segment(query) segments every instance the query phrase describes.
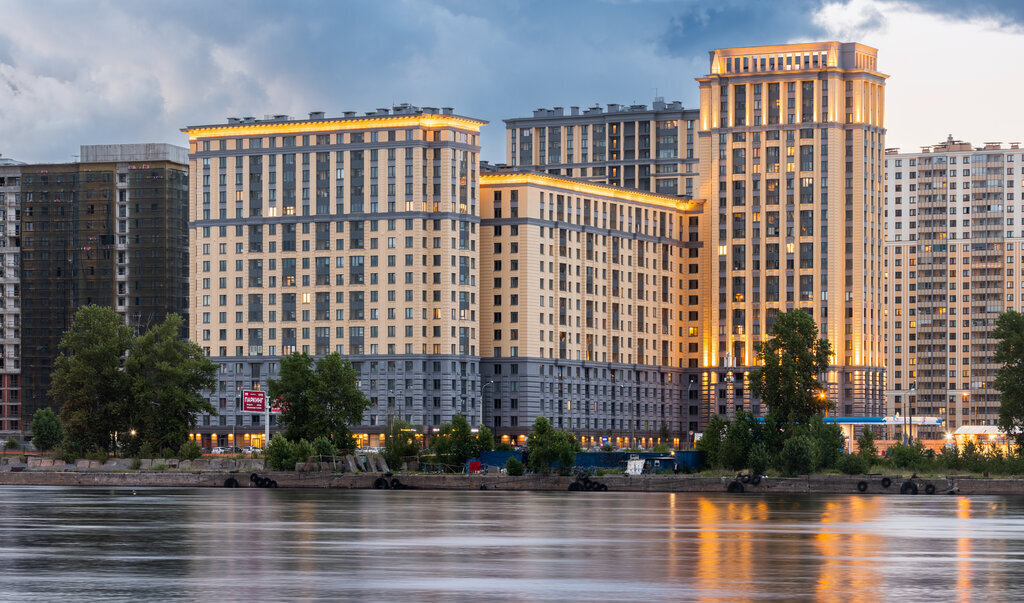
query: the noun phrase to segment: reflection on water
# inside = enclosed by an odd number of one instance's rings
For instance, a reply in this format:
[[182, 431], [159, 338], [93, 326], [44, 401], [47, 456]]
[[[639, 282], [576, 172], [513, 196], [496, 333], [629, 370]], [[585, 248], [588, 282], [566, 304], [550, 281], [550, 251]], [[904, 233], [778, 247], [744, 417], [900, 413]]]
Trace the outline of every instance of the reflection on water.
[[686, 494], [271, 490], [257, 489], [129, 490], [6, 487], [0, 490], [0, 596], [16, 600], [267, 600], [365, 597], [370, 600], [481, 600], [486, 598], [648, 600], [784, 598], [922, 599], [926, 597], [1010, 599], [1024, 579], [1024, 500], [1003, 497], [789, 496], [766, 497]]

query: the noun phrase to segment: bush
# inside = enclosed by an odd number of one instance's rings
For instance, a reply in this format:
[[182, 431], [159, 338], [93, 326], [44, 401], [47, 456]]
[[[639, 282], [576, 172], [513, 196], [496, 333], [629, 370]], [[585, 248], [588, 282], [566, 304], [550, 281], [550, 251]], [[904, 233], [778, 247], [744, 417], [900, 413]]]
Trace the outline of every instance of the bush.
[[163, 462], [158, 462], [151, 465], [151, 470], [156, 471], [164, 471], [168, 469], [168, 465]]
[[513, 476], [523, 476], [525, 469], [525, 465], [513, 456], [506, 461], [506, 470], [508, 475]]
[[150, 442], [144, 442], [139, 449], [139, 458], [153, 459], [155, 455], [153, 447]]
[[18, 440], [13, 437], [9, 437], [7, 441], [5, 442], [4, 446], [4, 450], [10, 451], [11, 450], [16, 450], [19, 446]]
[[54, 458], [63, 460], [66, 464], [72, 464], [76, 461], [78, 457], [73, 451], [64, 449], [63, 447], [56, 447], [52, 453]]
[[779, 459], [783, 473], [788, 476], [794, 476], [812, 473], [819, 465], [819, 456], [816, 443], [810, 435], [800, 434], [788, 439], [783, 446]]
[[312, 444], [303, 438], [293, 445], [292, 451], [291, 468], [294, 469], [295, 465], [301, 463], [303, 464], [307, 462], [310, 457], [314, 456], [315, 452]]
[[200, 446], [193, 440], [188, 440], [182, 444], [179, 450], [178, 454], [181, 459], [190, 460], [194, 460], [202, 456], [202, 452]]
[[898, 443], [892, 446], [888, 450], [888, 460], [891, 466], [901, 469], [910, 469], [914, 470], [923, 469], [926, 463], [923, 444], [917, 440], [913, 445], [906, 445], [902, 443]]
[[161, 457], [165, 459], [171, 459], [175, 457], [175, 451], [170, 447], [164, 447], [161, 451]]
[[508, 451], [510, 452], [514, 450], [514, 447], [510, 443], [504, 442], [500, 442], [494, 446], [494, 451]]
[[873, 462], [877, 456], [878, 452], [875, 443], [874, 431], [867, 426], [863, 426], [862, 435], [857, 439], [859, 454], [867, 459], [869, 463]]
[[137, 457], [131, 459], [129, 467], [132, 470], [139, 470], [141, 466], [141, 459]]
[[749, 454], [753, 441], [750, 424], [746, 421], [743, 413], [737, 413], [736, 419], [729, 424], [726, 430], [725, 438], [719, 449], [720, 463], [728, 469], [739, 470], [746, 467]]
[[845, 439], [839, 426], [831, 423], [826, 424], [820, 416], [812, 419], [807, 426], [807, 433], [813, 438], [818, 455], [815, 470], [819, 468], [830, 469], [836, 468], [839, 459], [843, 452], [845, 445]]
[[37, 450], [44, 451], [49, 450], [60, 444], [63, 438], [63, 427], [57, 415], [49, 408], [43, 408], [36, 411], [33, 416], [30, 428], [33, 435], [32, 440], [33, 444]]
[[320, 457], [333, 457], [337, 455], [337, 449], [331, 441], [331, 440], [324, 436], [320, 436], [315, 439], [312, 445], [313, 449], [313, 455]]
[[696, 449], [704, 453], [704, 458], [705, 466], [711, 468], [719, 467], [721, 463], [720, 457], [722, 442], [725, 436], [729, 423], [717, 415], [712, 415], [706, 428], [702, 436], [696, 443]]
[[86, 454], [86, 459], [91, 461], [104, 462], [108, 461], [109, 455], [108, 451], [98, 446]]
[[750, 450], [747, 461], [747, 466], [752, 474], [757, 475], [763, 475], [771, 464], [771, 456], [765, 444], [760, 442], [753, 445]]
[[860, 454], [842, 454], [836, 464], [836, 468], [843, 473], [849, 475], [859, 475], [867, 473], [870, 469], [871, 464], [867, 456]]
[[274, 470], [290, 470], [294, 469], [293, 454], [293, 444], [289, 441], [281, 434], [276, 434], [271, 440], [265, 451], [266, 463]]

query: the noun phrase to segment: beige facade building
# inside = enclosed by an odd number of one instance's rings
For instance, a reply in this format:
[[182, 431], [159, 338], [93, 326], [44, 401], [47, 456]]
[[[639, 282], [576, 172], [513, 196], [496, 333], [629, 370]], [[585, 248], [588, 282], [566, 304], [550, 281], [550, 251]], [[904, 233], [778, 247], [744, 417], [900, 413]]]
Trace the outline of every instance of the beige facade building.
[[530, 170], [623, 187], [691, 198], [699, 187], [698, 180], [695, 132], [699, 113], [698, 109], [685, 109], [679, 101], [667, 103], [658, 97], [651, 106], [608, 104], [606, 109], [598, 105], [581, 110], [571, 106], [567, 115], [563, 107], [534, 110], [533, 117], [506, 119], [506, 153], [508, 165], [516, 170]]
[[20, 388], [21, 358], [21, 283], [20, 278], [21, 256], [20, 252], [21, 226], [21, 180], [23, 163], [0, 156], [0, 228], [4, 229], [0, 235], [0, 438], [20, 437], [20, 430], [29, 427], [21, 422], [21, 392]]
[[221, 368], [219, 386], [209, 397], [221, 416], [204, 416], [200, 430], [205, 443], [261, 443], [263, 429], [258, 415], [240, 415], [233, 409], [242, 389], [261, 387], [277, 375], [280, 357], [299, 350], [316, 356], [336, 351], [351, 359], [361, 374], [360, 386], [373, 402], [359, 434], [363, 444], [375, 445], [389, 418], [400, 418], [417, 425], [438, 426], [458, 411], [479, 423], [479, 188], [479, 128], [487, 122], [455, 115], [452, 110], [403, 106], [329, 119], [319, 112], [299, 121], [283, 115], [265, 119], [235, 118], [224, 124], [187, 127], [191, 156], [191, 336]]
[[941, 417], [946, 423], [946, 428], [921, 435], [939, 438], [963, 425], [995, 425], [1001, 398], [992, 386], [999, 366], [992, 361], [997, 343], [991, 336], [997, 316], [1008, 309], [1021, 310], [1024, 285], [1019, 264], [1024, 263], [1024, 179], [1024, 151], [1018, 143], [977, 145], [950, 139], [912, 154], [893, 149], [886, 152], [887, 261], [889, 306], [887, 356], [888, 378], [888, 412]]
[[485, 421], [503, 441], [522, 440], [538, 416], [548, 417], [556, 427], [576, 431], [586, 445], [647, 445], [668, 440], [679, 446], [699, 427], [700, 328], [706, 307], [701, 305], [700, 282], [707, 273], [707, 255], [700, 203], [675, 197], [588, 183], [564, 177], [507, 170], [482, 174], [480, 342], [485, 386]]
[[698, 79], [701, 96], [698, 153], [702, 183], [700, 193], [710, 225], [709, 245], [713, 253], [708, 279], [707, 311], [703, 313], [702, 366], [708, 369], [701, 381], [710, 412], [728, 416], [740, 409], [763, 411], [748, 393], [748, 371], [756, 362], [755, 346], [764, 339], [778, 313], [800, 308], [811, 314], [834, 347], [833, 368], [825, 377], [830, 399], [839, 415], [877, 415], [885, 409], [883, 222], [884, 75], [877, 70], [877, 50], [859, 44], [830, 42], [713, 50], [710, 54], [710, 74]]

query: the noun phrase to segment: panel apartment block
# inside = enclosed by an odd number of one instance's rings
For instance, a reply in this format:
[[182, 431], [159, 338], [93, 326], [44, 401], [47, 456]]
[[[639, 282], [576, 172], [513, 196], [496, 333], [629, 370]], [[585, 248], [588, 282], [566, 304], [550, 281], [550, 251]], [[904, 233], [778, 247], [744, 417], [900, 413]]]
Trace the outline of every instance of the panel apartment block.
[[701, 290], [707, 271], [699, 202], [545, 174], [499, 171], [482, 175], [481, 282], [481, 347], [485, 422], [502, 440], [522, 442], [536, 417], [547, 416], [556, 427], [575, 431], [586, 444], [651, 444], [669, 437], [677, 446], [698, 429], [700, 356]]
[[737, 409], [763, 411], [748, 393], [748, 371], [756, 361], [755, 346], [764, 339], [779, 312], [800, 308], [811, 314], [834, 347], [833, 367], [826, 376], [829, 398], [841, 415], [875, 415], [884, 411], [884, 325], [883, 216], [884, 88], [886, 76], [876, 70], [877, 50], [862, 45], [833, 42], [711, 50], [709, 75], [698, 79], [701, 97], [698, 152], [702, 182], [701, 194], [710, 223], [710, 245], [715, 253], [708, 276], [713, 291], [703, 327], [706, 373], [702, 381], [713, 413], [732, 415]]
[[533, 117], [505, 119], [507, 164], [515, 169], [531, 170], [633, 189], [691, 198], [698, 186], [695, 129], [699, 114], [697, 109], [684, 109], [679, 102], [665, 103], [660, 97], [650, 106], [608, 104], [606, 110], [597, 105], [580, 112], [579, 107], [571, 107], [568, 116], [562, 107], [535, 110]]
[[142, 331], [174, 311], [187, 318], [187, 251], [186, 238], [187, 168], [185, 150], [168, 144], [82, 146], [79, 163], [22, 166], [22, 356], [23, 416], [27, 419], [39, 408], [54, 405], [47, 392], [62, 333], [70, 327], [75, 312], [83, 305], [94, 304], [113, 307], [135, 328]]
[[1018, 265], [1024, 262], [1023, 183], [1024, 151], [1018, 143], [977, 145], [950, 139], [912, 154], [893, 149], [886, 152], [887, 259], [889, 304], [887, 353], [889, 413], [939, 416], [947, 421], [946, 427], [923, 435], [937, 437], [962, 425], [994, 425], [998, 418], [1000, 394], [992, 387], [999, 367], [992, 359], [998, 342], [990, 336], [1000, 313], [1012, 309], [1020, 311], [1024, 285]]
[[0, 438], [19, 437], [21, 427], [28, 427], [20, 421], [21, 392], [20, 387], [21, 309], [20, 301], [21, 173], [22, 163], [0, 156], [0, 257]]
[[335, 350], [350, 359], [361, 374], [360, 385], [373, 403], [359, 432], [361, 442], [376, 445], [390, 417], [435, 427], [460, 412], [478, 425], [480, 388], [478, 335], [479, 128], [487, 122], [456, 115], [450, 109], [420, 108], [404, 105], [357, 116], [353, 111], [334, 119], [317, 112], [300, 121], [281, 115], [266, 119], [232, 118], [226, 124], [186, 127], [191, 153], [191, 202], [189, 224], [192, 255], [192, 337], [221, 368], [218, 389], [208, 395], [219, 416], [204, 416], [199, 429], [205, 443], [223, 443], [236, 436], [258, 444], [263, 433], [259, 415], [242, 416], [234, 411], [241, 390], [261, 386], [278, 374], [280, 358], [298, 350], [318, 357]]

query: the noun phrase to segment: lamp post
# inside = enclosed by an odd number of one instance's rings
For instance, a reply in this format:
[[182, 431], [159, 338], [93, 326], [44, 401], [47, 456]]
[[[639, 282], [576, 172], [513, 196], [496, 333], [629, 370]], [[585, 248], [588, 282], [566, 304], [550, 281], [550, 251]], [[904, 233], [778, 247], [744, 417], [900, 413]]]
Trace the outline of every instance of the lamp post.
[[479, 423], [478, 428], [482, 428], [484, 425], [484, 393], [487, 387], [496, 384], [495, 380], [492, 379], [485, 384], [481, 387], [480, 398], [479, 419]]

